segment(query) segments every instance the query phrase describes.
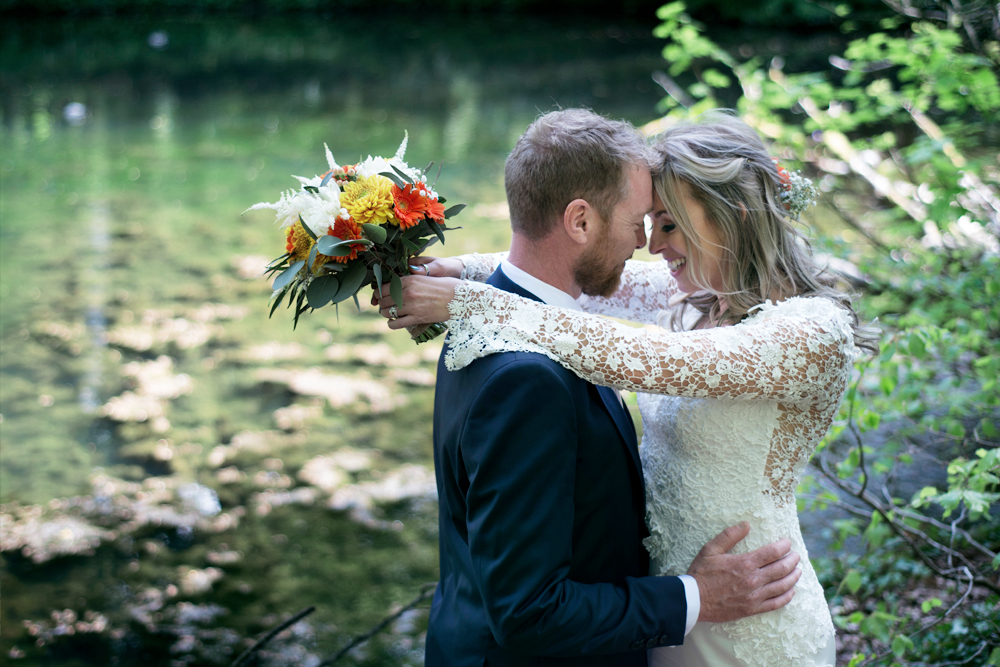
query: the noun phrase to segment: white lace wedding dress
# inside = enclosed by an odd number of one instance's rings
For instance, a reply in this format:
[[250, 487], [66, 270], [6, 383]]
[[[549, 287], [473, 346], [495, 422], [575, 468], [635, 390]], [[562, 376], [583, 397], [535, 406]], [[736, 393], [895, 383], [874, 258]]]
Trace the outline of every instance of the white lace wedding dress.
[[[792, 602], [783, 609], [728, 623], [698, 623], [682, 645], [650, 651], [650, 665], [762, 667], [817, 667], [835, 664], [834, 625], [799, 529], [794, 493], [805, 465], [834, 418], [847, 386], [856, 352], [849, 313], [827, 299], [795, 297], [777, 304], [765, 303], [736, 326], [680, 332], [632, 328], [609, 319], [549, 306], [474, 282], [462, 282], [450, 306], [448, 369], [462, 368], [480, 357], [502, 351], [541, 352], [591, 382], [638, 392], [644, 432], [640, 451], [645, 481], [652, 575], [683, 575], [702, 546], [726, 527], [747, 520], [752, 531], [733, 551], [741, 554], [789, 536], [793, 550], [800, 554], [802, 573]], [[588, 311], [649, 323], [663, 317], [677, 288], [664, 263], [629, 261], [618, 293], [606, 299], [591, 298], [583, 304]], [[468, 255], [463, 279], [483, 281], [501, 261], [502, 255]]]

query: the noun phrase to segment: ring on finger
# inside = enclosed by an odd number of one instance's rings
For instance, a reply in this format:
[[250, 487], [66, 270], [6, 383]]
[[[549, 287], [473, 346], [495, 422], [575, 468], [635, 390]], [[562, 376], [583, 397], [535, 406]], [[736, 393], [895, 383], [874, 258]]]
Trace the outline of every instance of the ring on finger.
[[427, 265], [425, 264], [424, 263], [423, 268], [425, 272], [425, 276], [429, 276], [429, 269]]
[[394, 320], [398, 319], [398, 311], [396, 305], [391, 305], [388, 310], [388, 317], [390, 320]]

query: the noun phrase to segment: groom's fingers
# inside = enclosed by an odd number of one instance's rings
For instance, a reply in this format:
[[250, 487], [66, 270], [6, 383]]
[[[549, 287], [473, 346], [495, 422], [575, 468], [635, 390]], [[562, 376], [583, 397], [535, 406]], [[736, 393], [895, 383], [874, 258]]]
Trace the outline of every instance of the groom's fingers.
[[701, 550], [699, 555], [708, 556], [712, 556], [727, 553], [749, 534], [750, 529], [749, 523], [745, 521], [735, 525], [727, 527], [718, 535], [707, 543]]
[[753, 613], [763, 613], [781, 608], [791, 600], [795, 592], [794, 587], [801, 576], [802, 572], [800, 568], [795, 568], [788, 575], [761, 588], [760, 593], [762, 600]]
[[754, 562], [758, 568], [763, 568], [770, 564], [778, 561], [790, 553], [791, 545], [791, 539], [785, 538], [760, 548], [750, 553]]

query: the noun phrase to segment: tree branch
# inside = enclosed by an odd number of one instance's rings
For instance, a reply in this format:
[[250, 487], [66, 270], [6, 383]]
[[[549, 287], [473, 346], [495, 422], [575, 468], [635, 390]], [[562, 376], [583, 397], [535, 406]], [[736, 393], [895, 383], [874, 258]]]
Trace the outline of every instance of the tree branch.
[[240, 667], [248, 662], [252, 655], [259, 650], [281, 632], [315, 611], [315, 606], [310, 606], [305, 608], [287, 620], [277, 626], [271, 630], [263, 637], [246, 650], [232, 663], [230, 667]]
[[327, 667], [333, 664], [355, 647], [367, 641], [377, 634], [394, 621], [400, 617], [406, 612], [414, 608], [428, 598], [433, 596], [438, 582], [425, 583], [421, 588], [419, 595], [411, 602], [383, 620], [367, 632], [357, 636], [346, 646], [335, 655], [319, 664], [318, 667]]

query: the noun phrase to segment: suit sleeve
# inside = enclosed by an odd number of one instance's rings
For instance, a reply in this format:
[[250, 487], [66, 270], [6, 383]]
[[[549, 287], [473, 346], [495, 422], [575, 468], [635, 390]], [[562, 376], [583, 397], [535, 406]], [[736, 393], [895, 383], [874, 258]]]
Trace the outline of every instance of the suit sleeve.
[[494, 636], [504, 648], [529, 654], [562, 657], [615, 653], [683, 642], [686, 608], [683, 584], [675, 577], [628, 578], [623, 585], [578, 583], [567, 578], [571, 563], [577, 438], [575, 406], [567, 373], [549, 361], [532, 355], [503, 366], [486, 383], [474, 401], [460, 440], [469, 481], [467, 494], [469, 545], [476, 579]]

